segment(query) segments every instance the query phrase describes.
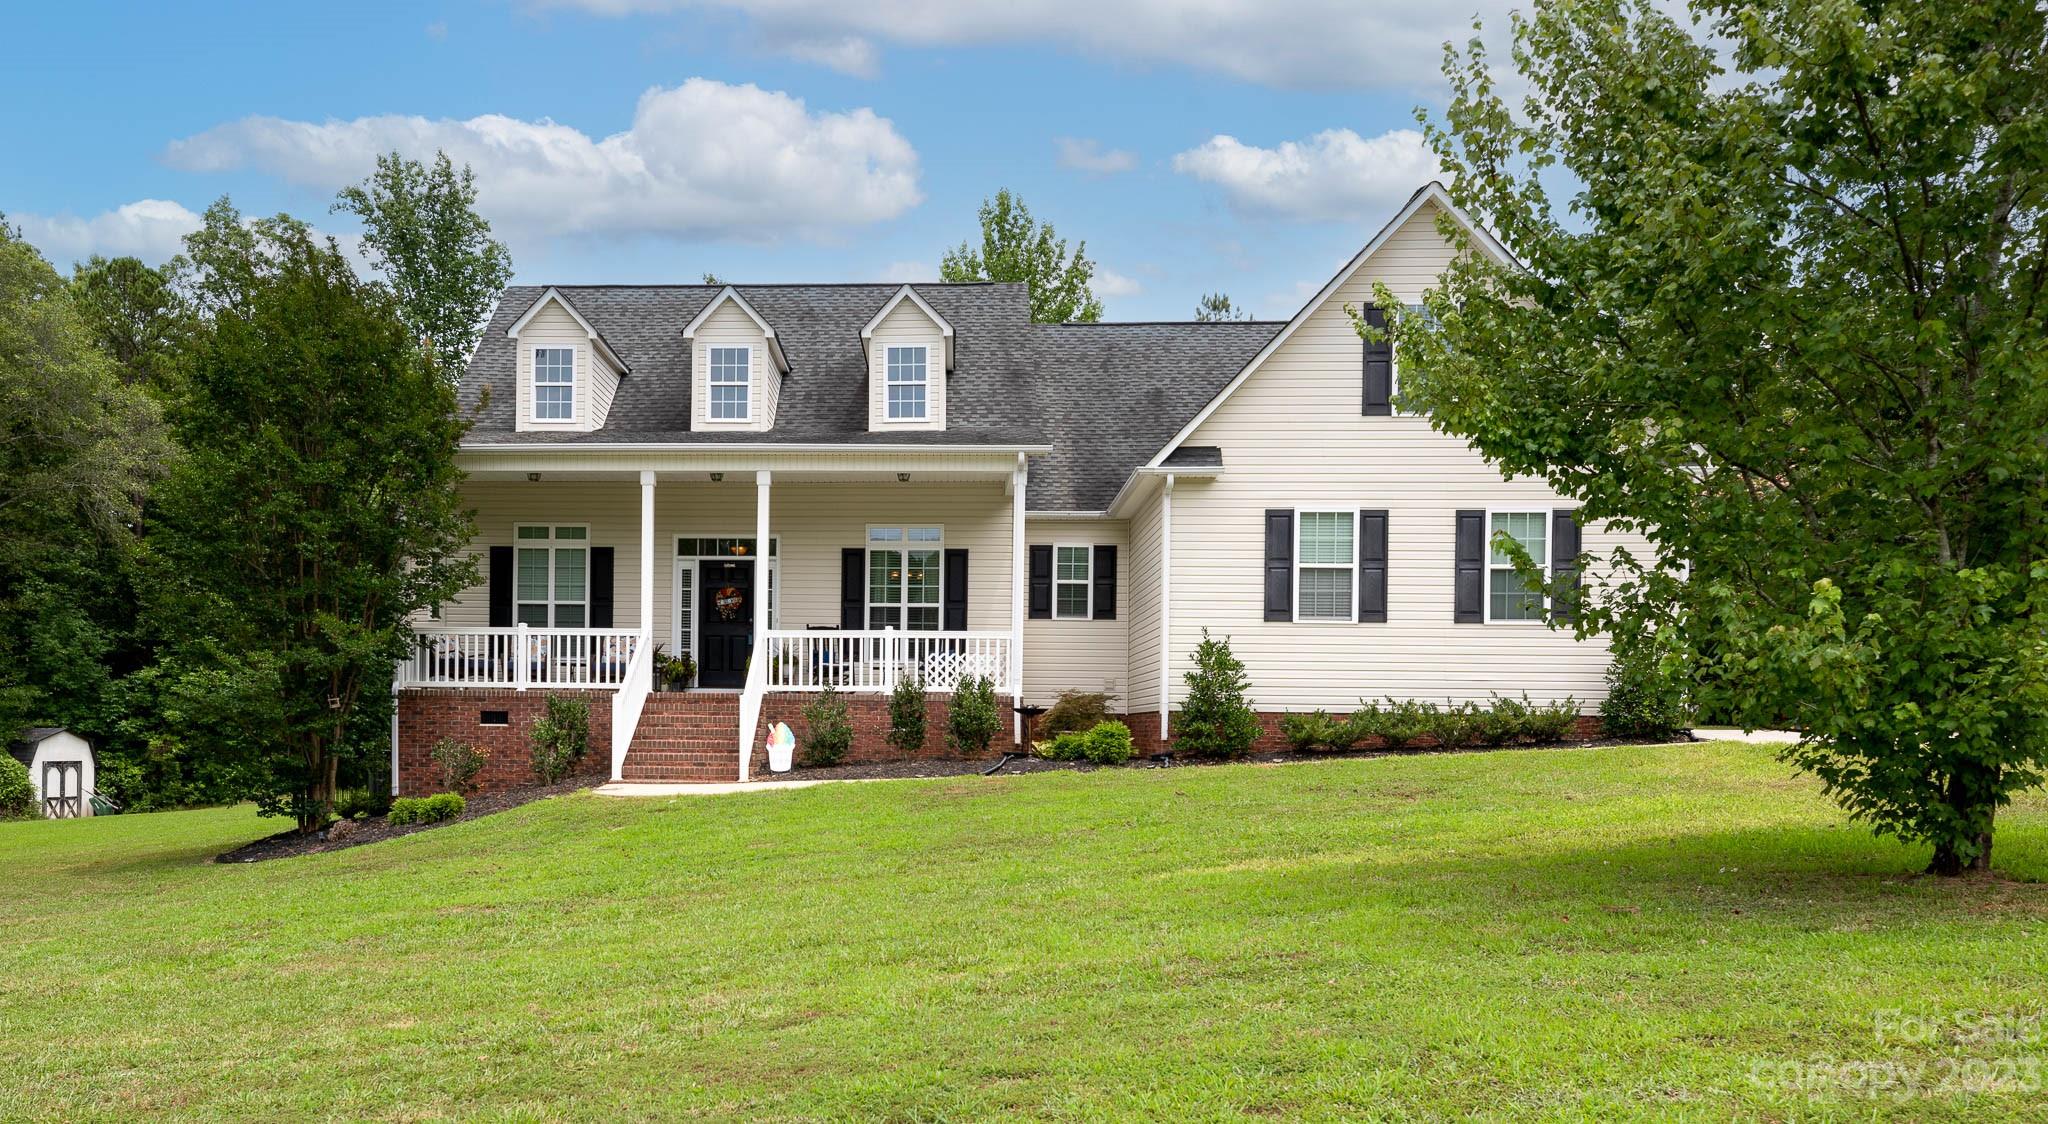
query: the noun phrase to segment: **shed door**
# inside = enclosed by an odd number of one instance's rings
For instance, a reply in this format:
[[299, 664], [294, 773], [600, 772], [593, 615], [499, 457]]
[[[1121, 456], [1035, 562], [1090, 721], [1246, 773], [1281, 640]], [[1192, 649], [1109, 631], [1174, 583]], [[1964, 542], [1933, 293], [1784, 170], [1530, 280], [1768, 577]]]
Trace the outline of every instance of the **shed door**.
[[42, 789], [44, 797], [45, 815], [49, 818], [79, 818], [82, 814], [82, 768], [79, 762], [52, 761], [44, 764]]

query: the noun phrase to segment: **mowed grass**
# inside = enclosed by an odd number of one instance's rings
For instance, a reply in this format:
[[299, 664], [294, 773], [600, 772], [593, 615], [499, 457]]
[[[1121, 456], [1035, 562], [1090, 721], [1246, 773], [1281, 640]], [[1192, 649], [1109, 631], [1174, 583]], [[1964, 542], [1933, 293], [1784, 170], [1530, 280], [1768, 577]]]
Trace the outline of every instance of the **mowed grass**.
[[777, 1119], [1518, 1117], [2040, 1119], [2048, 1100], [2039, 1090], [2048, 981], [2048, 802], [2030, 796], [2001, 820], [1998, 879], [1956, 883], [1914, 876], [1926, 853], [1870, 836], [1759, 746], [1714, 744], [836, 785], [756, 795], [620, 801], [581, 794], [369, 847], [249, 866], [213, 865], [211, 855], [278, 829], [243, 808], [0, 827], [0, 1115], [34, 1118], [731, 1118]]

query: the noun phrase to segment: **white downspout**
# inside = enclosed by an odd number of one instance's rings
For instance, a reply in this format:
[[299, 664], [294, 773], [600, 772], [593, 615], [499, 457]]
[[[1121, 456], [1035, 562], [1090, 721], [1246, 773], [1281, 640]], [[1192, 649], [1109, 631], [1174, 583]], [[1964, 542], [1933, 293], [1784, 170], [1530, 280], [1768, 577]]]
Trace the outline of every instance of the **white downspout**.
[[1161, 501], [1161, 520], [1158, 681], [1159, 687], [1159, 735], [1163, 747], [1170, 734], [1170, 668], [1172, 545], [1172, 498], [1175, 486], [1175, 476], [1170, 473], [1165, 476]]
[[391, 687], [392, 703], [392, 712], [390, 726], [391, 761], [390, 794], [395, 797], [399, 794], [400, 766], [399, 752], [400, 740], [400, 729], [399, 706], [402, 674], [405, 665], [401, 664], [398, 672], [394, 674]]
[[1012, 524], [1013, 574], [1009, 676], [1013, 709], [1013, 742], [1020, 747], [1024, 741], [1022, 715], [1016, 710], [1023, 702], [1023, 659], [1022, 655], [1027, 589], [1026, 515], [1028, 482], [1028, 463], [1025, 455], [1019, 452], [1012, 482], [1013, 515]]

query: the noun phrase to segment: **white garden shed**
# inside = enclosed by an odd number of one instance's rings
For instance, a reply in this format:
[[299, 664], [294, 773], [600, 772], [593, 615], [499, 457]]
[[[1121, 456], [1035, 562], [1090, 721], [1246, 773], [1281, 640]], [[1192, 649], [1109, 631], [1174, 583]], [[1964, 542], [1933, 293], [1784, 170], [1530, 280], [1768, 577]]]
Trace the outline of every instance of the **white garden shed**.
[[77, 818], [92, 815], [91, 799], [96, 779], [96, 757], [88, 740], [61, 727], [30, 728], [9, 747], [10, 753], [26, 767], [44, 816], [51, 818]]

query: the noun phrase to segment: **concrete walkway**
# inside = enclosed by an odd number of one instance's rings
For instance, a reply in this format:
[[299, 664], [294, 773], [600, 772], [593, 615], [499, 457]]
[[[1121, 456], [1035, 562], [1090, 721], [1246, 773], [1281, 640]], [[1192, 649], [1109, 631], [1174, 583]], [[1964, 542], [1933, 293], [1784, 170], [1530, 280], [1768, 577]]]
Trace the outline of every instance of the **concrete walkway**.
[[1737, 728], [1716, 727], [1712, 728], [1695, 728], [1690, 731], [1694, 737], [1702, 740], [1743, 742], [1754, 744], [1774, 744], [1796, 742], [1800, 736], [1795, 732], [1763, 729], [1748, 731]]

